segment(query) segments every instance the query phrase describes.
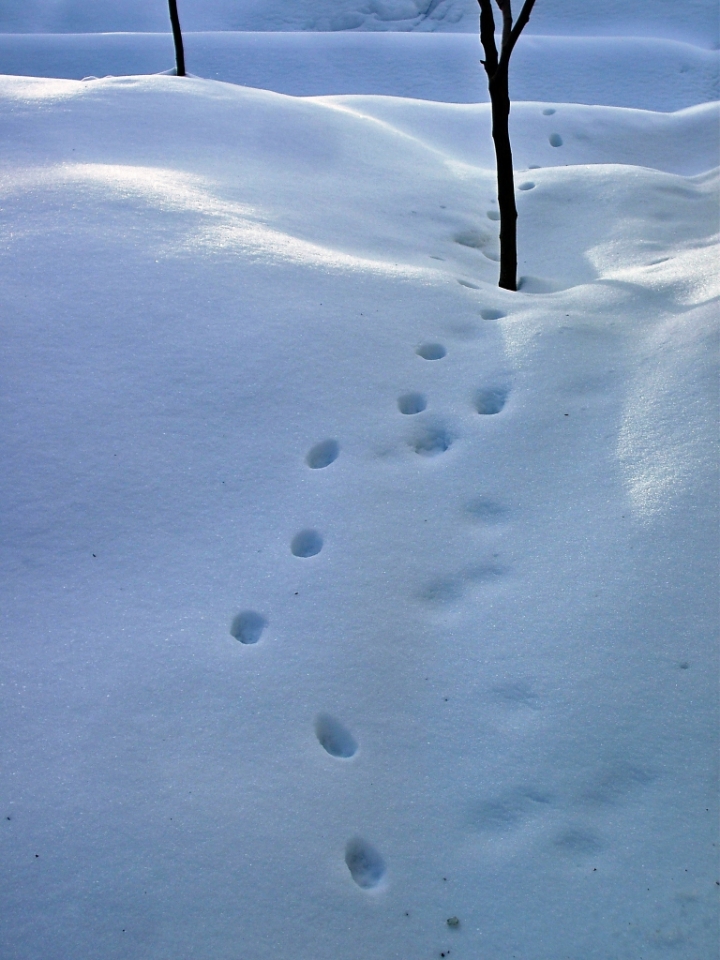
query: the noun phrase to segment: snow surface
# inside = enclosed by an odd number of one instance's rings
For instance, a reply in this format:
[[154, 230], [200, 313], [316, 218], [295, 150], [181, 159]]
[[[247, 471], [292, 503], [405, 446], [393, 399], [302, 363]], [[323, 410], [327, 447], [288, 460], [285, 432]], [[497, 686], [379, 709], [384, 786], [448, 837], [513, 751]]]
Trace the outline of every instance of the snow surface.
[[[497, 218], [488, 104], [410, 99], [400, 70], [394, 96], [338, 95], [303, 98], [206, 79], [147, 76], [87, 80], [0, 77], [0, 287], [3, 331], [2, 762], [0, 955], [10, 959], [251, 960], [513, 960], [705, 960], [717, 951], [717, 493], [718, 103], [676, 104], [672, 75], [658, 78], [652, 112], [640, 71], [618, 74], [597, 104], [570, 103], [583, 79], [580, 55], [552, 101], [514, 102], [511, 119], [519, 205], [520, 292], [497, 288]], [[471, 38], [391, 38], [404, 40], [466, 42]], [[623, 86], [638, 98], [618, 107]]]
[[[349, 31], [478, 32], [478, 0], [177, 0], [181, 24], [186, 31]], [[717, 49], [719, 21], [715, 0], [633, 0], [632, 4], [624, 0], [538, 0], [525, 32], [565, 36], [626, 36], [677, 39]], [[0, 32], [163, 32], [168, 30], [167, 0], [35, 0], [0, 0]]]
[[[481, 52], [478, 36], [452, 34], [362, 33], [220, 33], [185, 33], [184, 40], [187, 70], [194, 75], [301, 96], [332, 94], [370, 94], [467, 103], [488, 101], [487, 85], [479, 63]], [[511, 86], [514, 99], [635, 107], [656, 111], [671, 111], [718, 99], [718, 52], [672, 40], [649, 38], [583, 38], [527, 36], [513, 55]], [[170, 34], [147, 34], [24, 35], [0, 34], [0, 61], [8, 74], [74, 79], [162, 72], [175, 62]]]

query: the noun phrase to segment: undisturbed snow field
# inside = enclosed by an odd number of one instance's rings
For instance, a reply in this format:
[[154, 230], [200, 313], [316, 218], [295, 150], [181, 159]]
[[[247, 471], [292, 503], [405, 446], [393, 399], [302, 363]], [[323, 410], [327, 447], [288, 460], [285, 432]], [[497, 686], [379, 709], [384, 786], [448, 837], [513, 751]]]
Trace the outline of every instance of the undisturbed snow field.
[[497, 223], [488, 105], [366, 95], [301, 98], [209, 80], [155, 76], [81, 81], [0, 77], [0, 291], [3, 329], [2, 618], [1, 955], [9, 960], [186, 960], [491, 960], [704, 960], [717, 950], [717, 103], [672, 112], [528, 100], [513, 106], [522, 285], [517, 294], [497, 289]]

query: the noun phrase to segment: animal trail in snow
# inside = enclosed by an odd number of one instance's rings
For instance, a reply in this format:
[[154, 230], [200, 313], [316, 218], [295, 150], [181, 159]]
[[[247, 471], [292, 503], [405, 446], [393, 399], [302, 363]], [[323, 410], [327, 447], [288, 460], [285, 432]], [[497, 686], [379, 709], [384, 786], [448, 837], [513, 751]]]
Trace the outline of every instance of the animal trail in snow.
[[397, 402], [400, 413], [407, 415], [413, 415], [424, 411], [427, 406], [427, 401], [425, 395], [421, 393], [417, 393], [413, 392], [400, 396]]
[[377, 887], [385, 877], [386, 867], [383, 859], [379, 852], [368, 842], [361, 838], [355, 837], [348, 842], [345, 853], [345, 862], [355, 883], [363, 889], [371, 889]]
[[327, 753], [336, 758], [349, 759], [356, 754], [358, 747], [357, 741], [341, 722], [328, 714], [322, 713], [316, 718], [315, 727], [315, 732], [319, 743]]
[[251, 610], [247, 610], [239, 613], [234, 617], [230, 629], [230, 634], [241, 643], [246, 644], [254, 644], [258, 642], [267, 624], [267, 620], [260, 614]]
[[319, 443], [312, 447], [306, 456], [306, 462], [309, 467], [313, 469], [322, 469], [333, 463], [337, 458], [340, 450], [338, 442], [332, 439], [328, 439]]
[[424, 343], [416, 348], [416, 354], [425, 360], [432, 361], [440, 360], [446, 356], [447, 352], [446, 348], [442, 344], [436, 343]]
[[291, 541], [291, 551], [294, 556], [301, 558], [309, 558], [319, 554], [323, 546], [323, 540], [318, 531], [311, 529], [306, 529], [297, 533]]

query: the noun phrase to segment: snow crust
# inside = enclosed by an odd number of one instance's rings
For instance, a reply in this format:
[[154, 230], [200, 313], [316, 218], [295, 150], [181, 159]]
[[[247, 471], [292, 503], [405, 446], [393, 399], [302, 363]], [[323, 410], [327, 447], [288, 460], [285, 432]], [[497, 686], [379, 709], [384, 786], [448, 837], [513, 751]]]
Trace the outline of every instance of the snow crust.
[[[584, 81], [585, 41], [550, 101], [543, 87], [512, 106], [522, 284], [517, 294], [497, 288], [498, 226], [488, 104], [439, 99], [451, 67], [420, 92], [398, 68], [391, 96], [333, 87], [341, 67], [324, 66], [325, 96], [304, 97], [211, 79], [140, 75], [93, 80], [0, 76], [0, 288], [3, 347], [1, 517], [2, 766], [0, 955], [16, 960], [186, 960], [403, 960], [707, 958], [717, 950], [717, 698], [718, 104], [699, 94], [676, 107], [673, 75], [659, 73], [652, 103], [643, 68]], [[470, 37], [352, 37], [419, 59], [472, 42]], [[101, 38], [66, 37], [57, 48], [73, 70]], [[309, 83], [307, 34], [276, 39], [299, 50], [292, 82]], [[652, 4], [660, 36], [671, 4]], [[585, 81], [598, 103], [571, 102]]]

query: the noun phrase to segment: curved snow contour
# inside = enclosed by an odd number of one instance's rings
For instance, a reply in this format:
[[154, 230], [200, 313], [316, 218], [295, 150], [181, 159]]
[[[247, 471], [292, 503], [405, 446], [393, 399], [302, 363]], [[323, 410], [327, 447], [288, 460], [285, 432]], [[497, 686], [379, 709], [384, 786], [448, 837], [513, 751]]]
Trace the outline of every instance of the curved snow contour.
[[650, 520], [665, 511], [683, 490], [692, 486], [694, 480], [712, 472], [715, 453], [714, 427], [717, 341], [716, 320], [716, 304], [708, 304], [667, 320], [657, 328], [645, 346], [646, 353], [653, 358], [652, 364], [641, 365], [639, 374], [630, 388], [617, 444], [617, 455], [623, 470], [629, 498], [634, 512], [639, 519]]
[[186, 226], [185, 235], [174, 244], [165, 246], [165, 255], [171, 255], [190, 250], [225, 251], [242, 252], [245, 256], [271, 262], [290, 262], [345, 271], [366, 272], [397, 277], [430, 279], [433, 275], [430, 270], [405, 264], [360, 257], [284, 233], [263, 222], [261, 211], [251, 206], [223, 199], [211, 192], [213, 184], [203, 178], [161, 168], [112, 164], [63, 164], [52, 167], [36, 168], [0, 180], [0, 194], [5, 196], [25, 190], [41, 188], [53, 189], [73, 184], [82, 185], [84, 192], [93, 191], [167, 212], [193, 214], [202, 219]]
[[[705, 472], [699, 465], [709, 464], [715, 444], [710, 425], [715, 420], [717, 309], [720, 287], [717, 271], [718, 236], [707, 233], [716, 225], [706, 212], [716, 209], [718, 178], [717, 171], [679, 183], [670, 181], [662, 185], [675, 202], [673, 219], [665, 220], [662, 207], [655, 200], [654, 205], [661, 218], [655, 232], [654, 259], [648, 263], [646, 251], [622, 238], [600, 245], [587, 253], [603, 280], [652, 293], [660, 318], [639, 344], [644, 359], [628, 392], [617, 443], [617, 455], [624, 472], [630, 501], [638, 518], [649, 519], [664, 511], [668, 504]], [[694, 204], [691, 215], [680, 204], [681, 200]]]

